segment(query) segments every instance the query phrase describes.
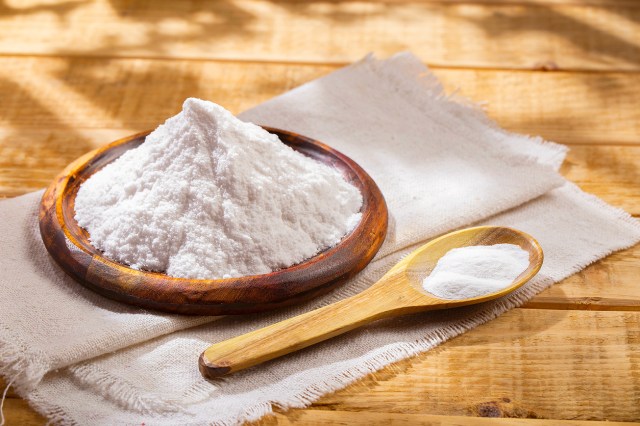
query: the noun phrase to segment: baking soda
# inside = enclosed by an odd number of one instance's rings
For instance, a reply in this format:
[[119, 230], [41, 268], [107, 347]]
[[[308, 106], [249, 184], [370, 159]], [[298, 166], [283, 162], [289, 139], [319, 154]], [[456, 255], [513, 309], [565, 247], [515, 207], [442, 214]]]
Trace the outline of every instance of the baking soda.
[[222, 107], [211, 102], [190, 98], [184, 102], [183, 111], [160, 126], [138, 148], [130, 150], [95, 174], [80, 187], [75, 204], [77, 222], [90, 233], [91, 243], [108, 257], [136, 269], [165, 272], [169, 276], [204, 279], [224, 278], [267, 273], [296, 264], [339, 242], [360, 221], [363, 199], [358, 189], [345, 181], [338, 171], [303, 155], [280, 142], [278, 137], [253, 124], [242, 122]]
[[466, 299], [496, 292], [510, 286], [519, 275], [526, 270], [529, 265], [529, 253], [517, 245], [509, 244], [470, 246], [452, 249], [440, 258], [430, 275], [423, 280], [423, 288], [428, 292], [442, 299]]

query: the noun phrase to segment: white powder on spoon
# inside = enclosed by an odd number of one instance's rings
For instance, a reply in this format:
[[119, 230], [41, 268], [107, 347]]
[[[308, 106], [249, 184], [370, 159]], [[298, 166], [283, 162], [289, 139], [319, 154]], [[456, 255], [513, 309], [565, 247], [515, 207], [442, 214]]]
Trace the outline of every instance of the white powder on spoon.
[[190, 98], [185, 101], [182, 112], [168, 120], [149, 135], [140, 147], [128, 151], [88, 179], [79, 189], [75, 203], [76, 219], [79, 225], [88, 230], [92, 244], [109, 258], [137, 269], [164, 272], [170, 276], [206, 279], [262, 274], [296, 264], [339, 242], [360, 221], [363, 198], [357, 188], [346, 182], [337, 170], [306, 157], [280, 142], [278, 137], [253, 124], [242, 122], [222, 107], [211, 102]]
[[423, 288], [428, 292], [442, 299], [466, 299], [496, 292], [510, 286], [513, 282], [529, 265], [529, 253], [517, 245], [509, 244], [497, 244], [488, 246], [470, 246], [452, 249], [440, 258], [432, 272], [423, 280]]

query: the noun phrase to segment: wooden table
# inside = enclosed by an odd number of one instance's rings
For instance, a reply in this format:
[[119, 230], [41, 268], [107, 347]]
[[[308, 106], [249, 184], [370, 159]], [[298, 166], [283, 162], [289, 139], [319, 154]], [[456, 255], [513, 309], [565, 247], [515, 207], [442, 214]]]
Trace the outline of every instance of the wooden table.
[[[431, 66], [447, 87], [478, 101], [488, 101], [488, 114], [504, 127], [570, 145], [571, 151], [562, 170], [566, 177], [610, 203], [640, 216], [640, 2], [633, 0], [314, 0], [138, 1], [116, 0], [0, 0], [0, 196], [11, 197], [42, 188], [69, 162], [94, 147], [140, 130], [152, 128], [179, 111], [181, 103], [188, 95], [213, 100], [237, 112], [355, 60], [372, 50], [383, 57], [400, 50], [411, 50]], [[540, 294], [530, 302], [427, 353], [393, 365], [311, 405], [261, 422], [265, 424], [311, 423], [318, 424], [489, 424], [556, 425], [559, 419], [571, 420], [568, 424], [597, 424], [596, 420], [627, 421], [640, 420], [640, 246], [613, 255]], [[8, 424], [39, 425], [46, 422], [11, 392], [4, 408]], [[490, 420], [477, 417], [506, 417], [530, 420]]]

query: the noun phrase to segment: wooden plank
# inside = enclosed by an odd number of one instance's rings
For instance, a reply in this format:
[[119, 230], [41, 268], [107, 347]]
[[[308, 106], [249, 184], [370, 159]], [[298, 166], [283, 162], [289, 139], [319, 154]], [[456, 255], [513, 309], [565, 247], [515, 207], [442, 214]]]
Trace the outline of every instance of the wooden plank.
[[[284, 414], [278, 414], [250, 424], [263, 426], [280, 425], [284, 426], [301, 424], [318, 426], [323, 425], [349, 426], [390, 425], [401, 426], [405, 425], [410, 426], [414, 425], [437, 426], [443, 425], [456, 426], [471, 426], [475, 425], [484, 426], [556, 426], [628, 426], [630, 423], [620, 422], [560, 420], [528, 419], [513, 419], [487, 418], [422, 414], [380, 413], [320, 410], [316, 409], [307, 409], [305, 410], [297, 410]], [[487, 414], [491, 414], [488, 410]]]
[[[38, 58], [0, 57], [0, 95], [4, 111], [0, 118], [0, 130], [7, 127], [25, 129], [66, 129], [71, 133], [90, 128], [109, 129], [125, 128], [135, 130], [154, 127], [179, 110], [182, 102], [189, 95], [217, 101], [236, 113], [333, 70], [336, 66], [320, 66], [200, 61], [76, 59], [70, 58]], [[448, 92], [456, 91], [477, 102], [486, 102], [489, 115], [505, 128], [523, 133], [536, 134], [561, 143], [640, 144], [640, 88], [637, 73], [554, 73], [436, 69], [435, 74], [440, 78]], [[6, 129], [1, 138], [7, 139]]]
[[[460, 4], [519, 5], [572, 5], [583, 6], [587, 5], [596, 6], [621, 6], [638, 7], [637, 0], [362, 0], [363, 3], [393, 3], [402, 4], [406, 3], [447, 4]], [[16, 0], [10, 1], [5, 0], [0, 6], [0, 10], [8, 14], [21, 12], [30, 13], [45, 11], [59, 11], [72, 10], [74, 5], [55, 5], [61, 1], [50, 1], [45, 4], [36, 0]], [[273, 0], [278, 4], [285, 4], [308, 3], [308, 0]]]
[[434, 73], [440, 78], [448, 92], [460, 88], [459, 93], [477, 102], [486, 102], [487, 113], [506, 129], [526, 134], [540, 135], [549, 140], [569, 144], [601, 143], [608, 144], [640, 144], [640, 88], [633, 87], [640, 77], [634, 73], [551, 73], [436, 69]]
[[300, 424], [311, 425], [362, 426], [377, 425], [384, 425], [409, 426], [413, 425], [438, 426], [442, 425], [469, 426], [477, 425], [482, 426], [499, 426], [504, 425], [517, 426], [626, 426], [630, 423], [620, 422], [557, 420], [531, 419], [512, 419], [486, 418], [455, 416], [446, 416], [422, 414], [379, 413], [363, 412], [335, 411], [307, 409], [308, 410], [296, 410], [286, 414], [279, 414], [251, 424], [264, 426], [279, 425], [283, 426]]
[[[154, 126], [178, 110], [183, 99], [188, 96], [198, 96], [215, 100], [237, 112], [335, 69], [328, 66], [301, 66], [181, 61], [139, 60], [121, 60], [117, 61], [58, 58], [0, 58], [0, 90], [8, 106], [0, 123], [23, 127], [43, 127], [103, 128], [118, 127], [145, 128]], [[461, 93], [476, 101], [488, 101], [489, 113], [508, 129], [539, 134], [560, 142], [639, 143], [640, 113], [637, 107], [640, 90], [635, 83], [637, 75], [624, 73], [598, 74], [468, 71], [437, 69], [436, 73], [450, 91], [461, 88]], [[142, 104], [140, 98], [150, 100]]]
[[[320, 409], [307, 409], [303, 410], [293, 410], [284, 414], [278, 413], [247, 425], [261, 425], [265, 426], [280, 425], [284, 426], [297, 424], [312, 425], [343, 425], [348, 426], [367, 425], [427, 425], [432, 426], [445, 425], [470, 426], [474, 425], [501, 426], [551, 426], [555, 425], [564, 426], [626, 426], [630, 423], [619, 422], [529, 419], [508, 419], [453, 416], [446, 416], [422, 414], [382, 413], [318, 410]], [[43, 426], [48, 422], [30, 407], [24, 400], [13, 400], [6, 403], [4, 411], [7, 425], [36, 426]]]
[[[494, 5], [498, 4], [503, 5], [574, 5], [609, 6], [618, 6], [639, 7], [637, 0], [363, 0], [369, 2], [403, 3], [410, 2], [439, 3], [446, 4], [481, 4]], [[282, 0], [280, 1], [297, 2], [306, 1], [308, 0]]]
[[638, 282], [640, 275], [640, 244], [636, 246], [611, 255], [556, 284], [537, 295], [522, 307], [527, 308], [550, 309], [613, 310], [623, 311], [627, 310], [640, 311], [640, 286]]
[[16, 425], [27, 426], [42, 426], [47, 423], [46, 419], [33, 410], [26, 401], [19, 399], [7, 399], [4, 403], [4, 408], [3, 412], [5, 419], [5, 424], [8, 426]]
[[0, 118], [0, 126], [9, 125], [16, 127], [76, 129], [81, 128], [152, 128], [179, 111], [185, 98], [193, 96], [222, 101], [228, 109], [238, 112], [335, 69], [328, 66], [301, 66], [189, 61], [155, 60], [111, 60], [97, 59], [0, 57], [0, 93], [4, 111]]
[[[187, 96], [197, 96], [218, 101], [233, 111], [238, 112], [305, 82], [330, 72], [337, 67], [270, 64], [148, 60], [112, 60], [57, 58], [0, 58], [0, 88], [4, 109], [0, 124], [23, 128], [112, 128], [125, 127], [136, 129], [153, 127], [178, 110], [181, 103]], [[511, 130], [541, 135], [549, 139], [567, 143], [640, 143], [640, 120], [638, 75], [626, 73], [550, 73], [437, 69], [435, 73], [450, 92], [460, 88], [460, 93], [475, 101], [487, 101], [489, 114], [503, 126]]]
[[5, 390], [7, 390], [6, 397], [7, 398], [20, 398], [11, 386], [9, 389], [6, 389], [7, 383], [1, 375], [0, 377], [0, 397]]
[[432, 65], [479, 68], [593, 70], [640, 70], [640, 8], [627, 2], [602, 5], [566, 4], [515, 4], [511, 2], [476, 3], [472, 2], [378, 1], [311, 2], [297, 1], [232, 0], [222, 2], [179, 2], [165, 0], [149, 3], [120, 0], [103, 0], [92, 2], [61, 2], [44, 5], [33, 1], [19, 4], [11, 2], [0, 11], [0, 54], [59, 54], [81, 56], [179, 58], [272, 61], [318, 63], [347, 63], [358, 59], [372, 49], [382, 56], [409, 49]]
[[519, 417], [582, 420], [636, 421], [640, 419], [640, 313], [542, 310], [538, 309], [515, 309], [429, 352], [390, 366], [343, 390], [322, 398], [313, 407], [331, 410], [453, 415], [480, 415], [484, 413], [504, 417]]
[[566, 178], [576, 183], [584, 190], [600, 197], [609, 203], [623, 209], [633, 215], [640, 216], [640, 146], [626, 146], [578, 145], [572, 146], [562, 167], [561, 172]]

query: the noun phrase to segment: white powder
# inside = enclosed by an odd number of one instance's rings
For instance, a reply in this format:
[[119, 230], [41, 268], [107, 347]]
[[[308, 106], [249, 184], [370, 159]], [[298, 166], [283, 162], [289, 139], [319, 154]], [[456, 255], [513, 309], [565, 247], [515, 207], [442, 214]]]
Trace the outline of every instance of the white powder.
[[345, 181], [338, 171], [296, 152], [279, 141], [278, 137], [253, 124], [242, 122], [222, 107], [210, 102], [190, 98], [185, 101], [182, 112], [168, 120], [149, 135], [141, 146], [127, 152], [86, 181], [78, 191], [75, 205], [77, 222], [89, 232], [92, 244], [109, 258], [137, 269], [164, 272], [171, 276], [203, 279], [263, 274], [298, 263], [337, 243], [359, 222], [362, 197], [358, 189]]
[[428, 292], [442, 299], [466, 299], [496, 292], [509, 286], [529, 266], [529, 253], [517, 245], [509, 244], [498, 244], [489, 246], [470, 246], [452, 249], [440, 258], [430, 275], [423, 280], [423, 288]]

